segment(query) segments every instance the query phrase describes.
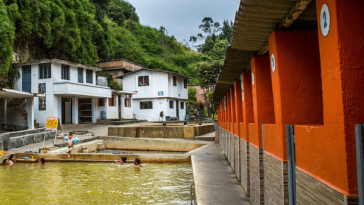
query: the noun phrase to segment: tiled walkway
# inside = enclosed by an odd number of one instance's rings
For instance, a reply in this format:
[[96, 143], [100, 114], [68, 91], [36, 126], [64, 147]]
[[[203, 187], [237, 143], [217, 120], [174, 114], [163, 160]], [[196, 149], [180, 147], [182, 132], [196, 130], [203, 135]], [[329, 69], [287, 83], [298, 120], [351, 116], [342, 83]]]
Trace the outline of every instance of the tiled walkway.
[[[246, 197], [244, 192], [229, 164], [219, 144], [214, 144], [214, 142], [209, 142], [207, 146], [202, 147], [192, 152], [192, 161], [196, 194], [197, 201], [199, 205], [205, 205], [212, 204], [216, 205], [220, 204], [239, 205], [237, 204], [250, 205], [249, 197]], [[216, 133], [210, 133], [206, 135], [213, 135]]]

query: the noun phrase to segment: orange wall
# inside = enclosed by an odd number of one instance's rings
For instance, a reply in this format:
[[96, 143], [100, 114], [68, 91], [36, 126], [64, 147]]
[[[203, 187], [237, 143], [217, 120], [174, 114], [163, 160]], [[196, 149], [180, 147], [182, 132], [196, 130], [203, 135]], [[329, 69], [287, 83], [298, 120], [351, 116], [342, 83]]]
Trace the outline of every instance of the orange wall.
[[235, 109], [236, 113], [235, 117], [234, 130], [235, 135], [236, 135], [241, 138], [242, 137], [240, 134], [240, 128], [239, 123], [243, 121], [242, 104], [242, 100], [241, 85], [241, 81], [236, 81], [235, 83], [234, 81], [235, 98]]
[[235, 115], [236, 115], [235, 108], [235, 101], [234, 88], [231, 88], [230, 91], [230, 110], [231, 114], [230, 119], [231, 117], [230, 123], [230, 127], [229, 131], [234, 134], [235, 134], [234, 131]]
[[360, 0], [355, 0], [348, 2], [336, 0], [317, 0], [316, 3], [318, 12], [317, 17], [320, 18], [320, 9], [325, 2], [328, 5], [331, 18], [330, 31], [326, 37], [322, 35], [319, 25], [319, 43], [321, 64], [324, 116], [324, 126], [295, 126], [296, 156], [296, 166], [343, 193], [349, 195], [357, 195], [357, 187], [355, 143], [355, 132], [354, 128], [356, 123], [364, 123], [364, 91], [363, 87], [364, 71], [364, 59], [362, 55], [364, 52], [364, 40], [363, 36], [364, 30], [364, 26], [358, 26], [358, 22], [364, 21], [364, 1]]
[[253, 107], [254, 118], [254, 122], [248, 125], [249, 133], [248, 131], [249, 138], [249, 142], [260, 148], [262, 147], [262, 124], [270, 123], [274, 123], [274, 117], [273, 98], [271, 80], [269, 61], [269, 56], [264, 56], [262, 57], [255, 57], [251, 59], [251, 71], [254, 75], [254, 85], [252, 85]]
[[248, 124], [254, 122], [253, 106], [252, 93], [252, 89], [251, 74], [250, 72], [248, 73], [243, 73], [242, 75], [244, 92], [243, 90], [244, 96], [244, 101], [242, 101], [242, 106], [243, 112], [242, 110], [243, 116], [243, 122], [240, 123], [240, 137], [242, 137], [245, 141], [249, 141], [248, 128]]
[[275, 125], [264, 125], [263, 133], [264, 139], [264, 150], [279, 159], [283, 161], [287, 160], [286, 124], [323, 124], [323, 114], [322, 93], [319, 52], [317, 31], [293, 31], [291, 32], [273, 32], [268, 39], [269, 43], [269, 54], [270, 59], [274, 54], [276, 67], [274, 72], [270, 69], [271, 74], [274, 103]]

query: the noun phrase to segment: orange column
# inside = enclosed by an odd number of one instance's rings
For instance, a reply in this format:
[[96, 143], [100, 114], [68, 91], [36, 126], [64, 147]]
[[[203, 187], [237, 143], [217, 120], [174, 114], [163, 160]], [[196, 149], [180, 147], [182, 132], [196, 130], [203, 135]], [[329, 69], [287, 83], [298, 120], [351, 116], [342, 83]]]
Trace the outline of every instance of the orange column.
[[239, 124], [243, 121], [242, 104], [242, 96], [241, 87], [241, 83], [240, 81], [236, 81], [234, 84], [235, 106], [235, 116], [234, 131], [235, 135], [236, 135], [241, 138], [243, 136], [240, 136], [240, 128]]
[[268, 38], [269, 44], [270, 69], [272, 81], [272, 85], [274, 101], [275, 121], [274, 125], [264, 125], [264, 151], [281, 161], [286, 161], [287, 157], [286, 124], [323, 124], [322, 89], [321, 85], [320, 64], [317, 31], [293, 31], [291, 32], [275, 32]]
[[254, 123], [249, 123], [249, 142], [259, 148], [262, 148], [262, 124], [274, 123], [273, 95], [272, 92], [271, 80], [269, 63], [269, 59], [268, 55], [263, 57], [258, 57], [252, 58], [251, 63], [252, 86], [253, 106]]
[[235, 94], [234, 88], [231, 88], [230, 91], [230, 107], [231, 117], [230, 115], [231, 120], [230, 127], [229, 131], [233, 134], [235, 134], [234, 131], [234, 124], [236, 120], [235, 118], [236, 114], [235, 109], [235, 96], [234, 92]]
[[274, 118], [273, 99], [272, 92], [270, 71], [269, 64], [269, 59], [267, 55], [263, 57], [255, 57], [251, 59], [252, 88], [253, 104], [254, 119], [254, 123], [250, 123], [248, 126], [249, 144], [249, 158], [250, 180], [250, 195], [252, 204], [264, 204], [264, 198], [263, 163], [262, 134], [262, 124], [267, 123], [274, 123]]
[[252, 89], [251, 74], [250, 72], [248, 73], [243, 73], [241, 76], [242, 81], [241, 79], [242, 84], [241, 88], [242, 92], [241, 94], [242, 102], [242, 108], [243, 118], [241, 123], [240, 121], [240, 137], [246, 141], [249, 141], [248, 128], [248, 124], [254, 122], [253, 106], [252, 93]]
[[230, 131], [231, 115], [231, 103], [230, 94], [230, 90], [227, 94], [227, 98], [226, 96], [227, 100], [227, 131], [231, 132]]
[[[364, 50], [364, 42], [363, 38], [364, 28], [360, 23], [364, 18], [364, 1], [360, 0], [353, 0], [349, 2], [337, 0], [316, 0], [318, 24], [320, 57], [321, 65], [322, 89], [323, 93], [324, 121], [324, 126], [295, 126], [296, 158], [296, 164], [297, 168], [317, 179], [319, 181], [346, 195], [357, 195], [356, 155], [355, 140], [355, 124], [360, 123], [364, 123], [364, 108], [363, 104], [364, 100], [363, 82], [364, 76], [364, 60], [363, 56]], [[330, 19], [329, 25], [327, 19], [321, 18], [321, 9], [326, 3], [330, 15], [326, 14], [326, 18]], [[329, 28], [327, 35], [322, 32], [321, 22]]]
[[227, 96], [225, 95], [223, 99], [224, 103], [224, 129], [227, 130], [228, 130], [228, 109], [227, 100]]

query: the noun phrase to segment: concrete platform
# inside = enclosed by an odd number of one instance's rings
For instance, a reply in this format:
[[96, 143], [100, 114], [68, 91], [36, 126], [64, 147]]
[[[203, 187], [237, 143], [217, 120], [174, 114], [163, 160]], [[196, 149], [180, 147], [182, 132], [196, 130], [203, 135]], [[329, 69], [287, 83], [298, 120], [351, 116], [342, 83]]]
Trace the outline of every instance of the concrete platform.
[[246, 195], [236, 177], [223, 153], [222, 149], [219, 144], [214, 144], [214, 142], [208, 142], [208, 146], [204, 146], [193, 151], [192, 152], [192, 163], [195, 187], [196, 200], [198, 205], [210, 205], [227, 204], [236, 205], [240, 204], [245, 205], [250, 205], [250, 199]]
[[215, 132], [211, 132], [200, 136], [196, 136], [193, 138], [194, 140], [209, 141], [215, 141]]

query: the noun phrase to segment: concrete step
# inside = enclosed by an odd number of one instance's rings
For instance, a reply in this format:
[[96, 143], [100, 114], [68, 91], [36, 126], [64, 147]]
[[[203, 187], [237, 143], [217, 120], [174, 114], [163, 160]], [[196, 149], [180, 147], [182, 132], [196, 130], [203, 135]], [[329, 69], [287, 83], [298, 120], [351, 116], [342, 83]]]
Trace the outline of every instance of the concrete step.
[[110, 125], [122, 125], [129, 124], [140, 123], [140, 121], [138, 120], [124, 120], [122, 121], [111, 121], [107, 124]]
[[[67, 146], [67, 141], [63, 140], [64, 139], [57, 139], [58, 144], [57, 142], [54, 146], [57, 147], [63, 147]], [[96, 137], [93, 137], [85, 139], [80, 139], [80, 141], [76, 143], [78, 144], [91, 141], [99, 139], [98, 138], [98, 136], [94, 136]], [[61, 141], [62, 140], [62, 143]]]

